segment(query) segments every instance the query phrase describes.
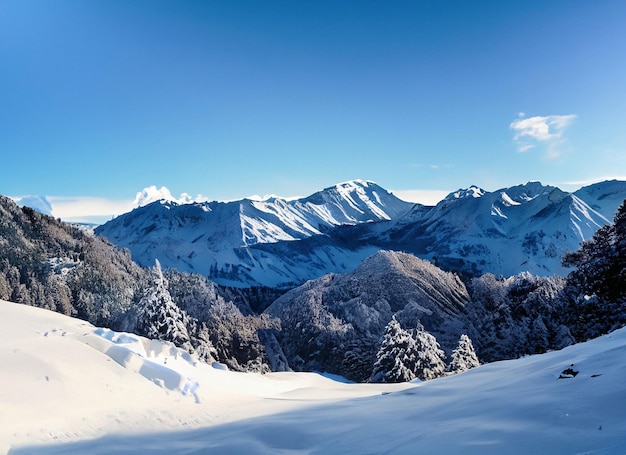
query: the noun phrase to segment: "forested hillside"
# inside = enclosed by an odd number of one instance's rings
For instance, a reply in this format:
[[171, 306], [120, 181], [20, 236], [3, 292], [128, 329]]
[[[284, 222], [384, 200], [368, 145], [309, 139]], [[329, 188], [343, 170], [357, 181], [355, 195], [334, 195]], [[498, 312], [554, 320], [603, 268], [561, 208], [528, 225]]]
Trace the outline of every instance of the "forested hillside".
[[249, 304], [248, 295], [256, 306], [264, 300], [258, 293], [233, 291], [217, 286], [205, 278], [171, 270], [164, 275], [158, 266], [153, 269], [142, 268], [133, 261], [128, 251], [114, 246], [102, 238], [75, 226], [69, 225], [27, 207], [20, 208], [12, 200], [0, 196], [0, 298], [15, 302], [44, 308], [81, 318], [96, 325], [171, 341], [194, 352], [207, 361], [218, 360], [239, 371], [267, 371], [284, 369], [285, 365], [273, 334], [279, 324], [267, 317], [254, 314]]

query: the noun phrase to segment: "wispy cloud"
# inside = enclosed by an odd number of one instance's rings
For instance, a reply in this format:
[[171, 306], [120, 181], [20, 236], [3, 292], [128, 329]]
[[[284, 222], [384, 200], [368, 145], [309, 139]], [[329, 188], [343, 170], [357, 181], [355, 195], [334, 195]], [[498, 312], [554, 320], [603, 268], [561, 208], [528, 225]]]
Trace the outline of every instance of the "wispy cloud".
[[52, 215], [67, 221], [94, 222], [98, 223], [106, 221], [117, 215], [130, 211], [136, 206], [132, 200], [116, 200], [104, 198], [92, 197], [66, 197], [48, 196], [47, 198], [52, 208]]
[[622, 181], [626, 181], [626, 175], [608, 174], [592, 178], [581, 180], [576, 180], [560, 182], [555, 183], [561, 188], [569, 191], [571, 190], [573, 191], [579, 188], [601, 182], [615, 180]]
[[545, 145], [547, 158], [558, 158], [561, 154], [561, 147], [564, 142], [564, 133], [566, 129], [577, 117], [575, 114], [563, 115], [535, 116], [526, 118], [524, 113], [520, 112], [519, 118], [512, 122], [509, 127], [515, 132], [513, 140], [517, 147], [519, 152], [524, 153], [540, 145]]

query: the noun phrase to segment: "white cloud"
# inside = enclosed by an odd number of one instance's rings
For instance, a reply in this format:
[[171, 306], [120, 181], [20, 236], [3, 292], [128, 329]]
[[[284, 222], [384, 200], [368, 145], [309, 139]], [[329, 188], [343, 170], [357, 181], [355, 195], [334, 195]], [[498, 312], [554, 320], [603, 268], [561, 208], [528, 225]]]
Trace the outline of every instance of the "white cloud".
[[518, 148], [519, 152], [523, 153], [531, 149], [536, 147], [536, 145], [531, 144], [527, 144], [525, 145], [518, 145]]
[[514, 140], [519, 152], [523, 153], [538, 146], [539, 144], [543, 144], [547, 146], [547, 158], [557, 158], [560, 154], [560, 146], [564, 139], [564, 131], [576, 118], [575, 114], [563, 115], [535, 116], [526, 118], [520, 112], [520, 118], [512, 122], [509, 127], [515, 131]]
[[430, 206], [435, 205], [447, 196], [451, 191], [437, 190], [426, 190], [414, 189], [412, 190], [392, 190], [391, 192], [397, 197], [408, 202], [418, 203]]
[[38, 196], [23, 196], [19, 197], [11, 197], [19, 206], [27, 206], [33, 208], [41, 213], [48, 215], [52, 215], [52, 206], [50, 202], [47, 198]]
[[144, 206], [156, 201], [165, 200], [175, 202], [181, 204], [186, 204], [194, 202], [205, 202], [210, 200], [205, 196], [198, 194], [195, 198], [185, 192], [184, 192], [177, 198], [173, 196], [168, 188], [164, 186], [158, 188], [154, 185], [142, 189], [144, 190], [136, 193], [133, 203], [135, 207]]
[[52, 207], [52, 215], [67, 221], [105, 221], [115, 216], [132, 210], [135, 206], [132, 200], [115, 200], [103, 198], [91, 197], [64, 197], [50, 196], [46, 198], [50, 203]]
[[98, 224], [106, 222], [114, 217], [130, 211], [137, 207], [145, 205], [163, 199], [179, 203], [202, 202], [209, 200], [204, 196], [198, 195], [194, 198], [183, 192], [179, 198], [172, 197], [170, 190], [163, 186], [159, 188], [153, 185], [137, 193], [134, 200], [129, 199], [119, 200], [103, 198], [78, 196], [70, 197], [49, 196], [44, 199], [50, 203], [52, 216], [71, 222], [90, 222]]
[[615, 180], [622, 181], [626, 181], [626, 175], [606, 175], [595, 178], [593, 178], [582, 180], [578, 180], [559, 182], [556, 183], [557, 186], [566, 191], [575, 191], [583, 187], [591, 185], [597, 183], [607, 181]]
[[154, 185], [142, 189], [144, 190], [136, 193], [133, 203], [135, 207], [144, 206], [159, 200], [176, 201], [167, 187], [163, 186], [159, 189]]

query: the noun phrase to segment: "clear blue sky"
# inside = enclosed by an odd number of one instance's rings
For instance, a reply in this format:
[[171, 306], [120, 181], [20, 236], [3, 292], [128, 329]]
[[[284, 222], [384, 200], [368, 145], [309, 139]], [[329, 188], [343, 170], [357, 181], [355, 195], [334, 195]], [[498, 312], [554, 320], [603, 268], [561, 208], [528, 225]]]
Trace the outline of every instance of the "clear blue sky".
[[86, 196], [129, 200], [148, 185], [166, 185], [175, 196], [183, 192], [219, 200], [234, 199], [254, 194], [307, 195], [332, 184], [356, 178], [373, 180], [389, 190], [453, 190], [475, 184], [489, 190], [534, 180], [565, 187], [567, 183], [626, 177], [626, 2], [622, 0], [506, 1], [316, 1], [0, 0], [0, 195]]

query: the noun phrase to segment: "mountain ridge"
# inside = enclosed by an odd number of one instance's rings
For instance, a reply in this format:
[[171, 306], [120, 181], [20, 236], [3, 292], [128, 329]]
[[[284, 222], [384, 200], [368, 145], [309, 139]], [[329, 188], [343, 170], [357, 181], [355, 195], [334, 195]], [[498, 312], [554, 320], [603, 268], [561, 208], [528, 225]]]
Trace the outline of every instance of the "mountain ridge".
[[[135, 209], [97, 228], [96, 232], [119, 246], [130, 248], [136, 261], [149, 266], [157, 257], [165, 268], [175, 268], [207, 275], [224, 284], [239, 284], [246, 282], [254, 285], [263, 284], [297, 283], [302, 281], [302, 272], [292, 270], [292, 264], [285, 265], [280, 257], [265, 250], [263, 245], [297, 241], [314, 237], [325, 238], [327, 232], [335, 227], [390, 220], [409, 210], [414, 205], [401, 200], [374, 183], [362, 180], [356, 180], [329, 187], [306, 198], [290, 201], [279, 198], [262, 201], [247, 199], [230, 202], [211, 202], [180, 204], [170, 201], [158, 201]], [[346, 249], [325, 244], [324, 263], [332, 262], [332, 256]], [[350, 260], [350, 268], [363, 260], [366, 254]], [[334, 271], [347, 271], [348, 266], [342, 266], [340, 258]], [[258, 277], [249, 272], [253, 270], [263, 270], [265, 276]], [[321, 266], [319, 275], [326, 273], [326, 265]]]
[[137, 262], [148, 267], [157, 259], [166, 267], [200, 273], [221, 284], [241, 287], [260, 286], [288, 288], [330, 272], [344, 273], [354, 269], [362, 260], [381, 249], [405, 251], [432, 262], [447, 270], [474, 276], [486, 272], [509, 276], [525, 271], [540, 275], [567, 274], [560, 260], [566, 252], [575, 250], [600, 227], [610, 222], [618, 206], [626, 197], [626, 182], [614, 181], [604, 182], [569, 193], [556, 187], [533, 182], [489, 192], [474, 186], [451, 193], [434, 207], [404, 202], [372, 181], [354, 180], [329, 187], [310, 196], [294, 200], [272, 198], [262, 201], [243, 199], [239, 201], [180, 204], [173, 202], [155, 202], [118, 217], [97, 228], [96, 232], [119, 246], [128, 248]]

